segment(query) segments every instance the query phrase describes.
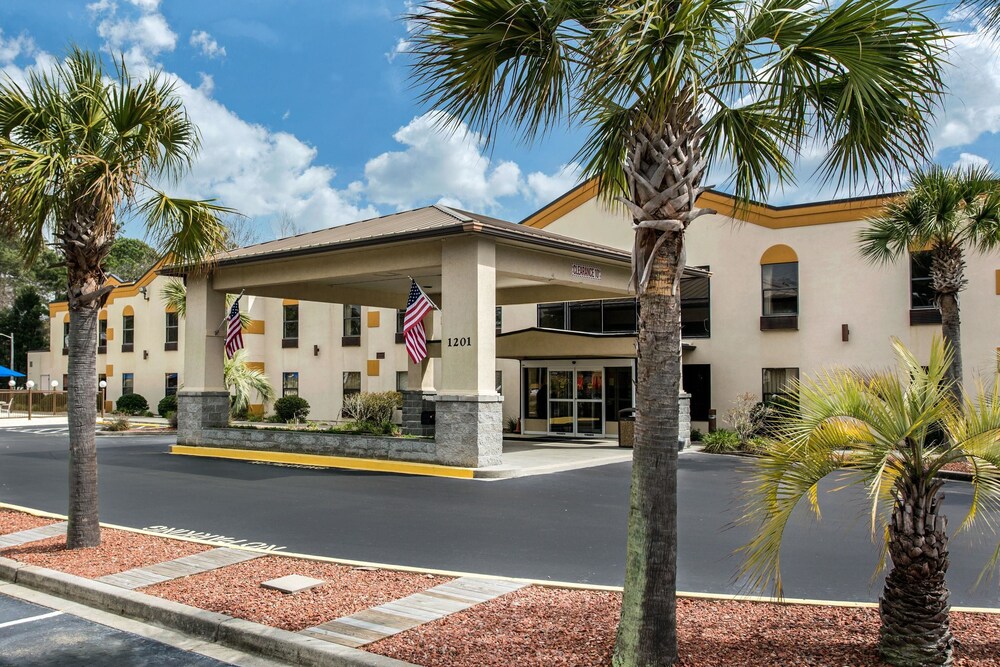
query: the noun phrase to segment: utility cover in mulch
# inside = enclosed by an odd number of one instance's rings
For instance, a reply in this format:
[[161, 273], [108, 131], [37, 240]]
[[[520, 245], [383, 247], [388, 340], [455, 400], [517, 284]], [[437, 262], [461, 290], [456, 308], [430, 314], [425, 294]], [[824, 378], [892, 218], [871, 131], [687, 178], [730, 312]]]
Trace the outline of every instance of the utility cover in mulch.
[[[547, 665], [563, 667], [596, 667], [609, 665], [620, 611], [620, 593], [529, 587], [364, 647], [369, 651], [428, 667], [473, 667]], [[679, 665], [704, 667], [821, 665], [832, 667], [882, 665], [877, 656], [878, 616], [876, 609], [682, 599], [678, 601]], [[1000, 615], [955, 613], [951, 619], [955, 635], [960, 641], [955, 666], [1000, 667]]]
[[0, 509], [0, 534], [8, 534], [41, 527], [57, 522], [51, 519], [34, 516], [26, 513], [12, 510]]
[[112, 529], [101, 528], [101, 545], [94, 548], [67, 550], [65, 536], [45, 539], [2, 550], [0, 555], [33, 565], [58, 570], [83, 577], [96, 578], [140, 567], [147, 567], [154, 564], [205, 551], [212, 548], [201, 544], [167, 539]]
[[[447, 578], [422, 574], [375, 569], [359, 569], [337, 564], [280, 557], [268, 556], [180, 579], [139, 589], [143, 592], [200, 608], [292, 631], [310, 627], [409, 595], [446, 582]], [[325, 580], [324, 585], [298, 593], [287, 594], [261, 587], [262, 582], [294, 574]]]

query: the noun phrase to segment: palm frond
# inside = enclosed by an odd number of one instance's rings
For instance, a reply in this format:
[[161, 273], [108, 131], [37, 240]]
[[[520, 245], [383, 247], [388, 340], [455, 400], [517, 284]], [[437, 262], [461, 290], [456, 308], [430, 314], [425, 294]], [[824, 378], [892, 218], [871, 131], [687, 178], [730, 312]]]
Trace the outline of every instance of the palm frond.
[[186, 317], [186, 287], [182, 281], [176, 279], [167, 281], [161, 289], [160, 294], [162, 302], [167, 309], [176, 312], [180, 318]]
[[229, 389], [232, 397], [231, 406], [231, 414], [238, 414], [248, 410], [252, 398], [256, 396], [264, 403], [274, 402], [275, 391], [264, 372], [258, 369], [247, 365], [247, 355], [246, 350], [240, 349], [230, 358], [226, 358], [224, 365], [224, 374], [226, 385]]
[[211, 264], [213, 255], [226, 249], [229, 230], [222, 217], [236, 212], [232, 209], [215, 204], [213, 200], [197, 200], [173, 198], [154, 190], [153, 195], [140, 205], [140, 212], [146, 219], [146, 230], [154, 245], [172, 256], [177, 263], [194, 271], [205, 271]]

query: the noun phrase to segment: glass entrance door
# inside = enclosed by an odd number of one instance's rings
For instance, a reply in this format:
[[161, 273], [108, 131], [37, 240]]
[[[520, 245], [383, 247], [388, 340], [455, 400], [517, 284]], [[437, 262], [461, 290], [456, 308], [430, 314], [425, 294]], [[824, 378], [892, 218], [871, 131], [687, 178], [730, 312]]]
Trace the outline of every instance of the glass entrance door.
[[603, 410], [604, 385], [602, 369], [585, 369], [561, 370], [549, 369], [548, 374], [548, 422], [549, 432], [572, 435], [600, 435], [604, 433]]

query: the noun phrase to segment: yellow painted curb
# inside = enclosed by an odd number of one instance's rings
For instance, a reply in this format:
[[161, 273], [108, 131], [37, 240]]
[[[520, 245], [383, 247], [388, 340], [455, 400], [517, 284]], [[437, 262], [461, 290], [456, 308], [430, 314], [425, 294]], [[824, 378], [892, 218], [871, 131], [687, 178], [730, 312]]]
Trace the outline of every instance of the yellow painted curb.
[[178, 445], [172, 445], [170, 453], [179, 455], [295, 465], [428, 476], [469, 479], [474, 477], [474, 469], [422, 463], [296, 453]]
[[[538, 587], [611, 592], [622, 592], [624, 587], [549, 580], [543, 580], [468, 572], [417, 567], [321, 556], [282, 551], [275, 551], [209, 541], [185, 536], [173, 535], [101, 522], [100, 526], [140, 534], [218, 547], [222, 546], [267, 555], [331, 563], [355, 567], [368, 567], [392, 571], [453, 577], [472, 577], [491, 580], [513, 580]], [[850, 608], [876, 608], [878, 603], [811, 599], [787, 598], [778, 599], [773, 597], [735, 594], [705, 593], [676, 591], [679, 598], [725, 601], [751, 602], [774, 604], [820, 606]], [[0, 509], [9, 509], [47, 518], [66, 520], [67, 516], [21, 506], [0, 502]], [[953, 606], [950, 611], [965, 613], [1000, 614], [1000, 608], [967, 607]]]

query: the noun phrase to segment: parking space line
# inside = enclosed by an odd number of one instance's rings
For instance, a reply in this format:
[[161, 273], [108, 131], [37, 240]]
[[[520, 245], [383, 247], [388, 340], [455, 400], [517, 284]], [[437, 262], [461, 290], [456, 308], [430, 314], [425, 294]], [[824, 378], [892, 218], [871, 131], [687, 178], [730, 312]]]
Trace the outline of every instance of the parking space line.
[[59, 611], [53, 611], [53, 612], [6, 622], [0, 624], [0, 629], [8, 627], [54, 617], [61, 615], [65, 612]]

